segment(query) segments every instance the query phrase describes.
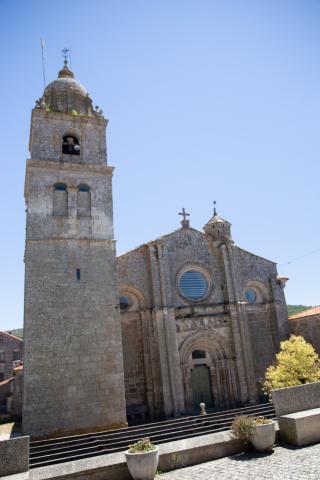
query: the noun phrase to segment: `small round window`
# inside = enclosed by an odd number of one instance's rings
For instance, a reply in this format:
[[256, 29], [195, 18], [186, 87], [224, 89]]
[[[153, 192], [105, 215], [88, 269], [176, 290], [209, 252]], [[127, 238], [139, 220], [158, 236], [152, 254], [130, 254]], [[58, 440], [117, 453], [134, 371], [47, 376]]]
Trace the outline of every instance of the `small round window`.
[[123, 311], [127, 311], [130, 307], [132, 305], [132, 301], [131, 301], [130, 297], [126, 296], [120, 296], [120, 310]]
[[179, 280], [179, 287], [181, 292], [184, 297], [190, 300], [199, 300], [206, 296], [208, 289], [208, 283], [207, 279], [203, 273], [197, 270], [191, 270], [184, 272], [181, 276]]
[[248, 303], [255, 303], [257, 299], [257, 295], [256, 291], [252, 288], [248, 288], [245, 292], [245, 297]]

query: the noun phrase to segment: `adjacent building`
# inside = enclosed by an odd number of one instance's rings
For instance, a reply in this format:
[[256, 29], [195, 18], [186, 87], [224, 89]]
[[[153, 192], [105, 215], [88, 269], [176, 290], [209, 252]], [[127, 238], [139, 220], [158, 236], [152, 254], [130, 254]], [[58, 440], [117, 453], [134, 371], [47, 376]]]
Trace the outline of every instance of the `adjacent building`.
[[13, 335], [8, 332], [0, 331], [0, 382], [1, 382], [10, 378], [13, 377], [13, 370], [16, 365], [23, 360], [23, 342], [20, 338]]
[[294, 314], [289, 317], [289, 321], [290, 329], [291, 333], [295, 335], [300, 335], [304, 337], [307, 342], [311, 343], [320, 356], [320, 306], [316, 306], [295, 314]]

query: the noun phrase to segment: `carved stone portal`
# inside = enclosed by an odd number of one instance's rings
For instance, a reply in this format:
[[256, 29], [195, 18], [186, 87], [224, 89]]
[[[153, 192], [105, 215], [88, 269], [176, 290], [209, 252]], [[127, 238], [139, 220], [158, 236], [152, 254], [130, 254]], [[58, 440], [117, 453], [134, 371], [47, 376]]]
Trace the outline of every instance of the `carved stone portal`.
[[[236, 405], [238, 401], [237, 394], [238, 388], [234, 368], [234, 361], [224, 339], [220, 337], [215, 333], [206, 331], [207, 332], [197, 332], [187, 337], [182, 343], [179, 350], [183, 378], [186, 407], [188, 411], [193, 411], [199, 409], [199, 405], [194, 405], [194, 400], [195, 396], [193, 391], [194, 375], [197, 366], [204, 365], [209, 369], [213, 399], [213, 408], [224, 408]], [[193, 357], [192, 353], [199, 350], [206, 352], [205, 358], [198, 359]]]

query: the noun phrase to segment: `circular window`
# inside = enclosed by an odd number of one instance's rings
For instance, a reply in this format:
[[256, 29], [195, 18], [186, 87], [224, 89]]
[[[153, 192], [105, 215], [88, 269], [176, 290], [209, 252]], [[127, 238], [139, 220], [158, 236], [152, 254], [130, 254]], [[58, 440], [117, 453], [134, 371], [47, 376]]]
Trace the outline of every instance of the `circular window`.
[[252, 288], [248, 288], [245, 292], [245, 297], [249, 304], [250, 303], [255, 303], [257, 299], [257, 295], [256, 291]]
[[132, 304], [132, 302], [129, 296], [120, 296], [120, 309], [121, 311], [125, 311], [129, 309]]
[[184, 272], [181, 276], [179, 280], [179, 287], [181, 292], [184, 297], [190, 300], [199, 300], [206, 296], [209, 287], [207, 279], [205, 275], [201, 272], [197, 270], [191, 270]]

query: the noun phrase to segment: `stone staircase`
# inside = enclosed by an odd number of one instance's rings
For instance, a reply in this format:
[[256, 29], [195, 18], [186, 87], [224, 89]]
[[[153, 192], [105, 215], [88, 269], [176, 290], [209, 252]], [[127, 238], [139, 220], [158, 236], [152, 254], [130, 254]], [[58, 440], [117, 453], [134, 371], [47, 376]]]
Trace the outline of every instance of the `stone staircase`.
[[270, 403], [238, 408], [210, 413], [202, 416], [186, 416], [170, 420], [140, 425], [116, 430], [36, 441], [30, 442], [30, 468], [35, 468], [97, 456], [126, 450], [129, 444], [133, 443], [143, 437], [149, 437], [153, 443], [158, 444], [229, 430], [235, 416], [242, 415], [249, 415], [262, 416], [272, 419], [276, 418], [274, 406]]

